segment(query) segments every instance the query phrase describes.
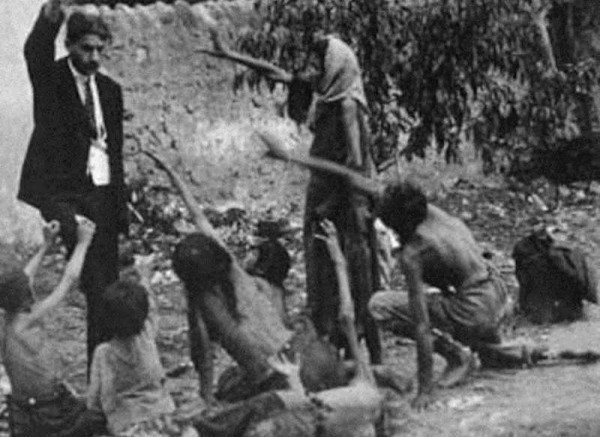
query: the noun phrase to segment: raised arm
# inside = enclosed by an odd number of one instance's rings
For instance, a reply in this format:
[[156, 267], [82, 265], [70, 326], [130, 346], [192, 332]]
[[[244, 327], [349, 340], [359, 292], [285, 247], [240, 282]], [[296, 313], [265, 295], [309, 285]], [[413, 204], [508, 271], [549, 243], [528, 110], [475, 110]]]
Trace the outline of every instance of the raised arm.
[[35, 255], [33, 256], [24, 269], [25, 274], [29, 277], [30, 286], [33, 286], [34, 277], [46, 253], [53, 244], [60, 230], [60, 225], [58, 221], [54, 220], [49, 223], [44, 225], [43, 230], [43, 242]]
[[424, 285], [422, 277], [422, 266], [420, 260], [420, 255], [418, 249], [404, 249], [400, 259], [401, 268], [406, 280], [409, 293], [409, 303], [415, 327], [415, 335], [417, 350], [418, 378], [419, 385], [418, 390], [418, 394], [413, 403], [413, 407], [417, 409], [423, 409], [431, 402], [433, 395], [434, 388], [433, 379], [433, 344], [430, 329], [429, 318], [426, 305]]
[[363, 350], [359, 345], [355, 325], [355, 313], [354, 304], [351, 296], [350, 287], [347, 269], [347, 263], [340, 247], [337, 231], [334, 224], [330, 220], [326, 220], [320, 223], [325, 235], [315, 237], [324, 241], [327, 246], [330, 256], [334, 264], [339, 287], [340, 305], [338, 317], [341, 323], [349, 345], [351, 353], [356, 361], [358, 379], [367, 381], [373, 384], [375, 382], [373, 374]]
[[181, 177], [166, 160], [157, 151], [143, 150], [144, 155], [145, 154], [155, 161], [167, 174], [180, 193], [190, 213], [198, 231], [206, 235], [211, 237], [217, 241], [224, 247], [227, 248], [220, 239], [217, 233], [210, 223], [197, 203], [191, 191], [188, 186]]
[[40, 14], [35, 23], [33, 28], [26, 41], [24, 49], [24, 53], [30, 78], [35, 90], [46, 83], [52, 80], [52, 69], [55, 58], [55, 40], [65, 15], [64, 8], [62, 0], [49, 0], [44, 5]]
[[26, 319], [26, 323], [30, 324], [36, 321], [57, 307], [63, 300], [66, 296], [68, 292], [77, 281], [80, 276], [86, 254], [93, 237], [95, 230], [95, 224], [83, 216], [76, 216], [78, 223], [78, 227], [77, 231], [78, 241], [63, 274], [62, 278], [58, 285], [49, 296], [33, 305], [31, 312]]
[[152, 331], [152, 336], [156, 336], [158, 332], [158, 307], [151, 283], [151, 280], [155, 259], [154, 255], [140, 256], [142, 255], [136, 255], [134, 265], [138, 273], [140, 279], [140, 283], [146, 290], [148, 298], [149, 307], [147, 320], [149, 320]]

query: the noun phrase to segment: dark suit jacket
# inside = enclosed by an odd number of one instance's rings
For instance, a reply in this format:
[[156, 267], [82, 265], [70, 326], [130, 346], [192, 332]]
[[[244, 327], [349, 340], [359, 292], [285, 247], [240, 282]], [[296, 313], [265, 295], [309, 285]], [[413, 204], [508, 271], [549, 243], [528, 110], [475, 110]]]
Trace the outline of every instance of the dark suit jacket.
[[[86, 172], [90, 143], [89, 130], [84, 107], [79, 97], [74, 79], [65, 57], [55, 62], [55, 40], [61, 24], [48, 21], [42, 13], [38, 18], [25, 44], [25, 55], [34, 98], [34, 127], [23, 166], [18, 195], [19, 199], [39, 209], [54, 195], [66, 193], [77, 193], [92, 187]], [[126, 202], [122, 153], [123, 139], [123, 101], [121, 86], [104, 74], [96, 73], [96, 81], [106, 129], [111, 181], [111, 185], [118, 200], [119, 231], [127, 233]]]

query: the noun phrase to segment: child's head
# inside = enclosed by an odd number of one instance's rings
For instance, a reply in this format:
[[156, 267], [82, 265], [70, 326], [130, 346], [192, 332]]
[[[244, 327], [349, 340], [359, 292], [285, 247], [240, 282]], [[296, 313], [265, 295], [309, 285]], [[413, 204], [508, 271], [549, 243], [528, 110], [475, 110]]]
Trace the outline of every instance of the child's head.
[[108, 287], [103, 296], [106, 316], [111, 322], [108, 326], [110, 336], [122, 338], [139, 334], [143, 329], [149, 310], [149, 303], [146, 289], [138, 283], [130, 281], [117, 281]]
[[234, 287], [230, 279], [230, 274], [233, 263], [232, 257], [218, 241], [211, 237], [200, 233], [194, 233], [187, 236], [177, 244], [172, 259], [173, 268], [175, 272], [185, 285], [190, 301], [195, 302], [203, 293], [213, 293], [218, 289], [218, 295], [223, 298], [230, 312], [235, 318], [239, 317], [237, 310], [237, 299]]
[[425, 195], [421, 189], [412, 183], [405, 181], [399, 181], [391, 184], [386, 188], [378, 206], [377, 214], [385, 225], [394, 230], [398, 235], [402, 244], [406, 243], [413, 235], [419, 225], [426, 219], [427, 213], [427, 200]]
[[207, 289], [228, 279], [232, 263], [232, 259], [228, 252], [214, 239], [201, 233], [194, 233], [185, 237], [182, 241], [178, 243], [175, 249], [172, 260], [174, 270], [187, 287], [194, 285]]
[[0, 307], [10, 314], [19, 311], [27, 311], [33, 303], [33, 297], [30, 285], [29, 277], [24, 272], [21, 261], [11, 249], [4, 247], [0, 247]]

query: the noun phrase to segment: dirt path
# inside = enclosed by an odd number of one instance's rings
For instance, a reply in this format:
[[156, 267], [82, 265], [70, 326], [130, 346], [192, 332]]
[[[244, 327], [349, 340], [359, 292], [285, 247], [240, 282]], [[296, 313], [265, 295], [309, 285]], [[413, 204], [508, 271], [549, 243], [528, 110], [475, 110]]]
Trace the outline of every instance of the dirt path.
[[[600, 364], [586, 365], [567, 365], [561, 364], [514, 371], [483, 371], [462, 387], [440, 393], [440, 400], [426, 412], [418, 413], [409, 409], [406, 398], [391, 400], [388, 427], [389, 435], [431, 436], [590, 436], [600, 436]], [[600, 317], [593, 315], [594, 320], [556, 327], [550, 330], [547, 342], [552, 349], [583, 351], [590, 349], [600, 350]]]

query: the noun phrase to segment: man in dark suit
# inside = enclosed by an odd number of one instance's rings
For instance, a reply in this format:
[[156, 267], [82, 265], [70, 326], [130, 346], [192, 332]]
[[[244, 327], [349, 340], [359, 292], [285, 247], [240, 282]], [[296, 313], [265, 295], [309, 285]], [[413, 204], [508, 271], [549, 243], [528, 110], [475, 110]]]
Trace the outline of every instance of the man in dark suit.
[[86, 296], [88, 311], [87, 318], [88, 366], [96, 345], [106, 339], [103, 327], [108, 321], [103, 319], [101, 297], [106, 287], [118, 278], [118, 233], [127, 234], [128, 228], [122, 152], [123, 136], [123, 104], [121, 86], [99, 71], [102, 51], [111, 39], [110, 31], [99, 15], [87, 15], [75, 10], [67, 21], [66, 45], [69, 56], [55, 61], [55, 40], [66, 14], [63, 0], [49, 0], [44, 6], [25, 44], [25, 55], [34, 98], [34, 128], [22, 170], [18, 198], [38, 209], [46, 221], [57, 219], [61, 224], [61, 235], [70, 255], [76, 241], [76, 228], [75, 214], [85, 215], [96, 223], [96, 234], [87, 255], [79, 287]]

